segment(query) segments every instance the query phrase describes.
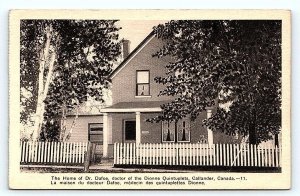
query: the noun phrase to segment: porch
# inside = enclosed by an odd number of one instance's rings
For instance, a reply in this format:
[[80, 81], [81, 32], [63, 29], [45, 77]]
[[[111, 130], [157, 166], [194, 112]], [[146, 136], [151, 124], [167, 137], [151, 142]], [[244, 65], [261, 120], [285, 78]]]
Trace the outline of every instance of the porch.
[[[180, 143], [180, 142], [193, 143], [202, 142], [199, 140], [205, 139], [207, 144], [214, 144], [212, 131], [208, 128], [201, 126], [202, 120], [210, 117], [212, 113], [212, 108], [208, 108], [194, 123], [192, 127], [190, 122], [184, 122], [181, 124], [178, 123], [177, 132], [174, 132], [175, 129], [173, 124], [166, 123], [167, 125], [160, 123], [153, 123], [147, 122], [147, 120], [160, 114], [162, 110], [159, 106], [170, 101], [151, 101], [147, 102], [123, 102], [117, 103], [109, 107], [102, 109], [103, 117], [103, 158], [114, 158], [115, 143], [133, 143], [137, 146], [144, 143], [162, 143], [172, 141]], [[168, 136], [166, 136], [166, 132], [168, 132]], [[190, 137], [192, 133], [193, 137]]]

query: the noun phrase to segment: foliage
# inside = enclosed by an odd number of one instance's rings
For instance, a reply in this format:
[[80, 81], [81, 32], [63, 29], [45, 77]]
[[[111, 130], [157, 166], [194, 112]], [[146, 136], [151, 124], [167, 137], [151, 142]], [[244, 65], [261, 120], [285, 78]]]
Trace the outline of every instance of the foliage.
[[[35, 101], [37, 96], [38, 70], [37, 62], [40, 60], [39, 57], [40, 50], [43, 50], [43, 45], [39, 46], [38, 43], [44, 43], [45, 29], [50, 26], [53, 30], [51, 42], [51, 52], [56, 54], [55, 64], [46, 99], [44, 101], [45, 105], [44, 124], [42, 136], [47, 139], [59, 138], [54, 134], [53, 129], [57, 127], [61, 119], [65, 120], [67, 113], [75, 109], [81, 104], [86, 101], [89, 96], [98, 101], [103, 102], [102, 93], [102, 89], [108, 88], [109, 83], [108, 76], [112, 69], [112, 65], [120, 53], [120, 44], [118, 40], [118, 32], [119, 28], [115, 27], [115, 20], [22, 20], [21, 38], [26, 41], [20, 43], [24, 51], [20, 57], [26, 59], [23, 64], [24, 71], [21, 71], [21, 84], [27, 88], [32, 88], [32, 94], [34, 94], [32, 101], [32, 106], [36, 105]], [[35, 43], [37, 47], [31, 45], [30, 42]], [[45, 69], [45, 74], [50, 70]]]
[[42, 130], [40, 133], [39, 140], [42, 141], [60, 141], [60, 118], [56, 119], [53, 119], [53, 116], [51, 116], [46, 112], [45, 118], [48, 118], [44, 120], [44, 124], [43, 125]]
[[228, 107], [217, 107], [216, 111], [211, 118], [205, 121], [205, 125], [215, 131], [222, 131], [233, 136], [238, 133], [244, 136], [249, 136], [249, 142], [255, 144], [270, 139], [270, 135], [279, 134], [281, 126], [281, 22], [273, 20], [249, 21], [233, 21], [178, 20], [154, 27], [154, 32], [157, 37], [164, 40], [165, 44], [154, 56], [160, 58], [164, 56], [172, 56], [174, 61], [166, 65], [166, 76], [155, 78], [156, 82], [164, 84], [165, 88], [159, 95], [175, 96], [175, 100], [162, 106], [163, 114], [152, 119], [149, 121], [176, 120], [189, 116], [194, 120], [206, 107], [217, 106], [224, 104]]
[[[44, 46], [45, 39], [45, 35], [44, 30], [49, 21], [29, 20], [21, 20], [20, 25], [20, 84], [21, 92], [20, 101], [22, 105], [23, 109], [21, 112], [21, 123], [26, 123], [30, 118], [30, 114], [35, 112], [37, 101], [36, 97], [38, 93], [38, 81], [39, 63], [41, 52]], [[28, 96], [25, 95], [28, 94]]]

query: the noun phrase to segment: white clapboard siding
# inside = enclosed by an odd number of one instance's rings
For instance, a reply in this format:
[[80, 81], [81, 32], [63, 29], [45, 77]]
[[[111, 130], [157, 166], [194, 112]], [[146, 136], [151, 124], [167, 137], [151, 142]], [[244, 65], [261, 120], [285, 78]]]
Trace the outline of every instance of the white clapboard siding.
[[84, 152], [87, 151], [88, 143], [74, 142], [21, 142], [21, 153], [20, 162], [23, 164], [29, 163], [34, 164], [32, 163], [47, 164], [47, 163], [54, 164], [80, 164], [84, 162]]
[[[274, 146], [264, 144], [259, 146], [246, 144], [215, 144], [211, 145], [198, 143], [197, 144], [183, 143], [142, 143], [137, 145], [134, 143], [114, 143], [114, 164], [121, 165], [173, 165], [196, 166], [215, 166], [238, 167], [281, 167], [281, 147]], [[28, 147], [29, 150], [33, 146], [28, 146], [24, 143], [22, 143], [22, 155]], [[73, 149], [72, 144], [68, 144], [70, 149]], [[26, 155], [24, 155], [21, 160], [26, 160]], [[69, 156], [71, 156], [69, 152]]]

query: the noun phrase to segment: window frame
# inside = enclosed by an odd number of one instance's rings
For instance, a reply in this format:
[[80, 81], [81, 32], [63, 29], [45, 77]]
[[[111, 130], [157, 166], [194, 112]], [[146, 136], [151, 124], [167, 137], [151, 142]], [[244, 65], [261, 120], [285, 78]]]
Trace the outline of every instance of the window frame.
[[[188, 131], [189, 135], [188, 133], [188, 139], [185, 141], [179, 141], [179, 128], [177, 123], [177, 137], [176, 135], [177, 139], [177, 142], [180, 143], [190, 143], [191, 141], [190, 142], [191, 138], [191, 132], [190, 119], [181, 119], [180, 123], [181, 121], [181, 123], [185, 122], [185, 130]], [[186, 122], [189, 121], [189, 123]]]
[[[168, 123], [166, 121], [162, 121], [161, 124], [161, 139], [162, 143], [190, 143], [191, 141], [191, 126], [190, 122], [191, 123], [190, 119], [181, 119], [181, 121], [178, 121], [182, 123], [184, 121], [189, 121], [188, 125], [186, 125], [186, 130], [189, 132], [188, 137], [186, 141], [180, 141], [178, 140], [179, 134], [179, 123], [177, 123], [177, 132], [175, 136], [175, 122], [170, 122], [170, 124], [173, 123], [174, 125], [174, 130], [169, 133], [174, 132], [174, 140], [170, 141], [168, 141], [164, 140], [164, 127], [165, 129], [164, 123]], [[187, 124], [186, 122], [185, 124]]]
[[[151, 96], [150, 91], [151, 93], [150, 88], [150, 70], [136, 70], [136, 95], [134, 96], [139, 97], [149, 97]], [[138, 72], [148, 72], [148, 83], [138, 83]], [[138, 86], [141, 85], [148, 85], [148, 94], [146, 95], [139, 95], [138, 92]]]
[[88, 123], [88, 140], [89, 142], [103, 144], [103, 138], [102, 139], [102, 142], [94, 142], [90, 141], [91, 136], [90, 138], [90, 136], [93, 135], [101, 135], [101, 134], [92, 134], [90, 133], [91, 129], [91, 125], [93, 125], [98, 124], [102, 126], [101, 129], [102, 127], [102, 137], [103, 137], [103, 127], [103, 123]]
[[[170, 133], [173, 132], [174, 132], [174, 139], [172, 141], [168, 141], [164, 140], [164, 131], [165, 127], [164, 123], [169, 123], [169, 125], [171, 125], [171, 123], [176, 123], [174, 122], [173, 122], [162, 121], [161, 127], [162, 125], [161, 130], [161, 135], [162, 143], [176, 143], [176, 140], [175, 129], [173, 130], [174, 131], [170, 130]], [[175, 128], [175, 124], [174, 127]], [[172, 126], [168, 126], [170, 127]]]

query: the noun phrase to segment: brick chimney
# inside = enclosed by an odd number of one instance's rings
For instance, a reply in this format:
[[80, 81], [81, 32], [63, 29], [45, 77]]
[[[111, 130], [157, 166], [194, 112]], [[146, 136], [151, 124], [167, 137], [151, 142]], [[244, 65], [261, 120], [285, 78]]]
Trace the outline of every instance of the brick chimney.
[[122, 41], [122, 55], [124, 60], [129, 54], [130, 50], [129, 45], [130, 45], [130, 41], [125, 39]]

